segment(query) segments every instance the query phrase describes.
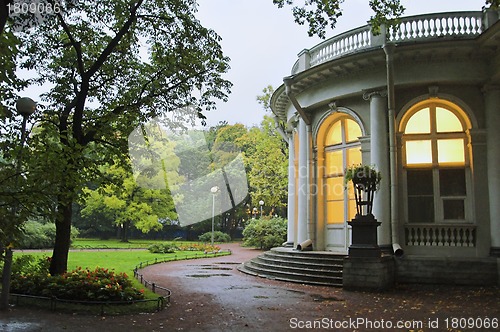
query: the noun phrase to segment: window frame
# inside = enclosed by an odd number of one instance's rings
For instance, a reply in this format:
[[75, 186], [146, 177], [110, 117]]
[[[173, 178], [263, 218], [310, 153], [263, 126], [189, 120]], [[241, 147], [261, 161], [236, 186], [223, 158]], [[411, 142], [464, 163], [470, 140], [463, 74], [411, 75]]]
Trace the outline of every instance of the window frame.
[[[471, 223], [472, 217], [472, 193], [471, 186], [472, 180], [470, 166], [470, 139], [469, 135], [470, 123], [464, 112], [461, 112], [458, 107], [434, 101], [428, 101], [417, 104], [406, 112], [399, 125], [399, 131], [401, 147], [402, 178], [404, 191], [404, 207], [405, 219], [408, 224], [458, 224]], [[433, 220], [418, 222], [410, 222], [409, 209], [408, 170], [432, 170], [432, 176], [434, 215]], [[440, 179], [440, 170], [444, 170], [448, 169], [464, 169], [465, 195], [442, 195]], [[463, 139], [464, 162], [457, 162], [439, 163], [438, 158], [438, 141], [447, 139]], [[407, 141], [431, 140], [431, 163], [407, 164]], [[444, 108], [454, 114], [460, 122], [462, 126], [462, 131], [450, 132], [437, 132], [436, 107]], [[430, 133], [415, 133], [405, 134], [406, 125], [414, 114], [429, 107], [430, 119]], [[445, 219], [445, 202], [448, 200], [463, 200], [464, 215], [464, 219]]]
[[[348, 154], [348, 150], [353, 149], [359, 149], [359, 156], [362, 160], [361, 147], [361, 143], [359, 139], [348, 141], [346, 132], [347, 120], [353, 121], [359, 128], [362, 135], [361, 127], [355, 119], [346, 114], [339, 117], [330, 125], [326, 132], [325, 144], [324, 146], [325, 164], [324, 162], [325, 171], [322, 182], [326, 184], [329, 178], [333, 178], [340, 177], [343, 182], [344, 171], [347, 166]], [[344, 223], [349, 217], [349, 209], [354, 201], [354, 193], [351, 187], [343, 192], [343, 203], [344, 215], [342, 223], [337, 223], [329, 222], [328, 214], [329, 210], [328, 209], [329, 203], [336, 200], [328, 200], [328, 194], [325, 195], [324, 200], [324, 214], [327, 218], [326, 225], [338, 225]], [[341, 150], [342, 154], [343, 166], [340, 172], [328, 172], [329, 166], [326, 161], [327, 159], [327, 153]], [[328, 136], [334, 125], [340, 121], [341, 135], [341, 142], [335, 144], [327, 145], [328, 140]]]

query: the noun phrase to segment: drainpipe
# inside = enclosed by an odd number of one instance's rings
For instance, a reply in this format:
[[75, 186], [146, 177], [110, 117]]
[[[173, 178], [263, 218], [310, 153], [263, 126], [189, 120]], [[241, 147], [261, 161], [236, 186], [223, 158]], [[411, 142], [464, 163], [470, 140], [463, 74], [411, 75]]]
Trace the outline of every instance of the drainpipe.
[[399, 243], [399, 227], [398, 201], [397, 178], [397, 152], [395, 122], [395, 108], [394, 85], [394, 74], [393, 57], [395, 46], [395, 44], [389, 43], [390, 44], [384, 43], [383, 48], [386, 55], [387, 81], [388, 107], [389, 133], [390, 161], [390, 183], [391, 205], [391, 227], [392, 245], [395, 257], [401, 257], [404, 253], [404, 252]]

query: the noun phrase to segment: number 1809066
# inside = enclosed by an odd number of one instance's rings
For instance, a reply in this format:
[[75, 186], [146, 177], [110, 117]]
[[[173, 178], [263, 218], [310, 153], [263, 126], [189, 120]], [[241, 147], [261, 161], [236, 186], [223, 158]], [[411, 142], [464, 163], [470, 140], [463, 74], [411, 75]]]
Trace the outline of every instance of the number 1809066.
[[15, 0], [14, 2], [7, 5], [8, 9], [9, 16], [15, 15], [30, 14], [57, 14], [61, 12], [61, 5], [57, 0], [52, 3], [47, 1], [34, 1], [36, 0], [28, 1], [23, 1]]

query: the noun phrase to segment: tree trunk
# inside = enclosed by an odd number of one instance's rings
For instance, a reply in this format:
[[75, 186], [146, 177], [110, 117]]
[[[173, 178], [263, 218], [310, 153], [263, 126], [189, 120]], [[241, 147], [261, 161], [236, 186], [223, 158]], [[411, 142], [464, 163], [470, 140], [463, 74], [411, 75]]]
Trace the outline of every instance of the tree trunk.
[[51, 275], [59, 275], [65, 273], [67, 270], [67, 263], [71, 237], [72, 209], [72, 202], [66, 202], [62, 203], [60, 202], [58, 207], [59, 213], [56, 223], [56, 238], [49, 270]]
[[2, 290], [0, 298], [0, 310], [4, 311], [8, 309], [9, 305], [10, 282], [11, 276], [12, 266], [13, 254], [12, 249], [7, 247], [5, 250], [5, 254], [3, 270], [2, 279]]

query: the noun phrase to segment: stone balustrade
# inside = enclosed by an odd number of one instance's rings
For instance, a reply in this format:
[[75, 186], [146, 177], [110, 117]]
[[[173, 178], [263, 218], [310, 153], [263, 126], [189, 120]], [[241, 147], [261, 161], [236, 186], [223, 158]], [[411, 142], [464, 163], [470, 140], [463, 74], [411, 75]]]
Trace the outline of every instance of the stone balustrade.
[[472, 225], [459, 224], [455, 225], [441, 224], [407, 224], [405, 227], [405, 242], [407, 246], [430, 246], [453, 247], [475, 247], [476, 243], [476, 226]]
[[309, 49], [304, 50], [299, 54], [299, 58], [292, 68], [292, 75], [329, 61], [346, 55], [381, 47], [388, 42], [400, 44], [436, 40], [473, 39], [498, 20], [498, 11], [474, 11], [472, 12], [455, 12], [420, 15], [401, 18], [398, 24], [387, 29], [382, 27], [380, 35], [373, 35], [370, 25], [363, 26], [333, 37]]

